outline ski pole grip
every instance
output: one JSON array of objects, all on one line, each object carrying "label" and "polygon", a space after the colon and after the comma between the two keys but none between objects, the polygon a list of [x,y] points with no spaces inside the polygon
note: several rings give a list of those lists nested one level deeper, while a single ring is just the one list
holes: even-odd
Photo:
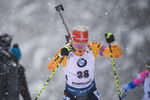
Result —
[{"label": "ski pole grip", "polygon": [[63,12],[64,9],[62,4],[60,4],[55,7],[56,11],[60,11],[60,8]]}]

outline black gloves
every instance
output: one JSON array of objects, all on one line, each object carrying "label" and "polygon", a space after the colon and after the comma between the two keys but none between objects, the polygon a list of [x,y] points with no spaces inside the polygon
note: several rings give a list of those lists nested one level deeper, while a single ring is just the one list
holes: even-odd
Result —
[{"label": "black gloves", "polygon": [[113,34],[111,33],[107,33],[109,32],[105,33],[105,36],[107,43],[111,43],[115,41],[115,38]]},{"label": "black gloves", "polygon": [[68,56],[70,51],[72,51],[72,47],[73,46],[69,47],[66,46],[62,48],[60,52],[60,55],[63,56]]}]

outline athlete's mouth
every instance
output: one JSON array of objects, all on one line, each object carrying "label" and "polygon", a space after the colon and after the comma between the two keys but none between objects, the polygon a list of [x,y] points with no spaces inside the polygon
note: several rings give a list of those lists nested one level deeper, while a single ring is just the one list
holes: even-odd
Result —
[{"label": "athlete's mouth", "polygon": [[79,53],[82,53],[82,50],[78,50]]}]

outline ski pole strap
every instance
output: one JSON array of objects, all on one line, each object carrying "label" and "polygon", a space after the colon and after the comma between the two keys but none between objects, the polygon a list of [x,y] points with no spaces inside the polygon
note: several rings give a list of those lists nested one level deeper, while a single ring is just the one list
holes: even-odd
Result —
[{"label": "ski pole strap", "polygon": [[63,56],[57,66],[51,74],[47,81],[44,85],[43,87],[35,99],[36,100],[37,100],[44,89],[50,80],[53,76],[54,74],[57,70],[63,60]]},{"label": "ski pole strap", "polygon": [[119,89],[119,84],[116,71],[115,66],[115,65],[112,52],[110,42],[109,44],[110,52],[112,63],[113,68],[116,81],[117,88],[118,92],[119,100],[124,100],[121,98],[120,87]]}]

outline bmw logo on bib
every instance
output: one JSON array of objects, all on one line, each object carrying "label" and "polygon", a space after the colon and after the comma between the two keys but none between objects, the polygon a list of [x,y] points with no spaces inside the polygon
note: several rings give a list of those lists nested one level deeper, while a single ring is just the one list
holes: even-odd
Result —
[{"label": "bmw logo on bib", "polygon": [[79,60],[78,58],[77,64],[79,67],[83,67],[86,66],[87,62],[84,58],[80,58]]}]

